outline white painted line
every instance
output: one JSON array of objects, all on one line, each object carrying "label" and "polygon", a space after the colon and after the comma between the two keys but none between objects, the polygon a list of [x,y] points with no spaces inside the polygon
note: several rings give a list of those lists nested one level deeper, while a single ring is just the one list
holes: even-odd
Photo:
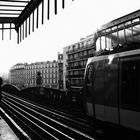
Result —
[{"label": "white painted line", "polygon": [[29,136],[21,129],[11,117],[1,108],[0,109],[5,115],[12,123],[22,134],[30,140],[31,140]]}]

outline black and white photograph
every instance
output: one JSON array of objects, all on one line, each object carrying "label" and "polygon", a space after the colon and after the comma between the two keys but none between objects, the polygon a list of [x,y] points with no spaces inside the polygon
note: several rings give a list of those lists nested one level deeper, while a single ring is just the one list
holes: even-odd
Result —
[{"label": "black and white photograph", "polygon": [[121,140],[140,140],[140,0],[45,0],[0,0],[0,140]]}]

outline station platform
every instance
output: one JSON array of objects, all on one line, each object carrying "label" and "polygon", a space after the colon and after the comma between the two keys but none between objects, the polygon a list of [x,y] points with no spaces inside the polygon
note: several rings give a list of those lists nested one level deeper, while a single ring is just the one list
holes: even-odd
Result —
[{"label": "station platform", "polygon": [[3,118],[0,116],[0,140],[19,140],[19,138],[15,135],[13,131]]}]

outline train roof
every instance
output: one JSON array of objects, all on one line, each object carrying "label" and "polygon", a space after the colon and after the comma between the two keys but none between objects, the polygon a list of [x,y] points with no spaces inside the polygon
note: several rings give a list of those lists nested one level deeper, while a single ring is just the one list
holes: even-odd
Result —
[{"label": "train roof", "polygon": [[88,58],[87,65],[96,61],[98,61],[111,58],[122,57],[134,55],[140,54],[140,49],[134,49],[136,50],[131,50],[127,51],[114,53],[110,54],[101,55]]}]

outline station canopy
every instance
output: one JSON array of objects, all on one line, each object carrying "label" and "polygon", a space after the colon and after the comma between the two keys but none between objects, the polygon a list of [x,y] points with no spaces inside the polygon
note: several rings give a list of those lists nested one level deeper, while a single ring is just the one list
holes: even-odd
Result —
[{"label": "station canopy", "polygon": [[[2,40],[4,39],[4,30],[9,30],[9,39],[11,39],[11,31],[12,29],[16,30],[17,34],[17,43],[21,42],[29,34],[32,30],[34,33],[34,28],[38,28],[39,22],[40,19],[42,24],[44,23],[44,18],[46,18],[48,21],[50,18],[50,12],[54,12],[54,14],[57,14],[58,10],[58,4],[63,10],[65,7],[65,0],[0,0],[0,28],[1,32]],[[73,0],[66,0],[66,2],[71,1],[75,1]],[[44,17],[44,15],[48,15],[46,16]],[[53,6],[51,5],[52,3],[53,5]]]}]

